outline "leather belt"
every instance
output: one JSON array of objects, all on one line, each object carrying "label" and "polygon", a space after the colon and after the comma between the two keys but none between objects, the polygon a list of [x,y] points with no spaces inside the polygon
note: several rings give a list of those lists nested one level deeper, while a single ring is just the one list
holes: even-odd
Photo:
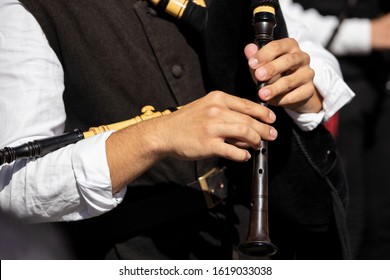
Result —
[{"label": "leather belt", "polygon": [[202,192],[208,209],[212,208],[224,200],[227,196],[227,179],[225,175],[225,167],[221,168],[215,167],[203,175],[198,178],[198,180],[193,182],[187,185],[198,190]]}]

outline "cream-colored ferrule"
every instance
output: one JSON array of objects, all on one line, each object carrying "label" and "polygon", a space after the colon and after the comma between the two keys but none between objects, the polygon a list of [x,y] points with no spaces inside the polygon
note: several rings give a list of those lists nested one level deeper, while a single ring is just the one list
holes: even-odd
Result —
[{"label": "cream-colored ferrule", "polygon": [[262,12],[268,12],[274,14],[275,14],[275,8],[271,6],[260,6],[256,8],[255,7],[253,14],[259,13]]},{"label": "cream-colored ferrule", "polygon": [[[170,0],[167,5],[165,9],[166,12],[171,15],[179,19],[181,18],[187,6],[188,2],[188,0]],[[194,3],[202,7],[206,7],[206,4],[204,0],[193,0]],[[150,0],[153,5],[157,6],[161,1],[162,0]]]},{"label": "cream-colored ferrule", "polygon": [[171,15],[179,19],[181,18],[187,5],[188,1],[189,0],[173,0],[169,1],[166,7],[166,12]]},{"label": "cream-colored ferrule", "polygon": [[[161,112],[159,111],[155,112],[155,110],[153,106],[147,105],[142,108],[142,111],[141,109],[142,114],[131,119],[111,124],[98,126],[99,127],[93,127],[89,128],[89,130],[83,133],[85,139],[101,133],[111,130],[118,130],[123,129],[130,126],[147,120],[162,116],[167,115],[171,113],[171,111],[167,109]],[[178,110],[182,107],[177,107]]]}]

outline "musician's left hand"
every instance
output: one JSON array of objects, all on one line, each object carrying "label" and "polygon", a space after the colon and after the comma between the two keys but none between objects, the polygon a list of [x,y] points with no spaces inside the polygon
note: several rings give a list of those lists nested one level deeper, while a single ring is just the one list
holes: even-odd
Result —
[{"label": "musician's left hand", "polygon": [[272,105],[285,107],[301,113],[318,113],[322,108],[322,97],[316,89],[313,83],[314,71],[310,66],[310,59],[309,55],[301,50],[296,40],[291,38],[276,40],[272,41],[259,50],[257,46],[253,43],[249,44],[245,47],[245,53],[254,81],[268,81],[268,85],[258,91],[261,99]]}]

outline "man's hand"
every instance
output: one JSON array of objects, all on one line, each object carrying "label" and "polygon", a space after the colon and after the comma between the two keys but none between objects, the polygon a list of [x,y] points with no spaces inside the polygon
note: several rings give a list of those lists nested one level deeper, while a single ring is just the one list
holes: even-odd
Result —
[{"label": "man's hand", "polygon": [[167,157],[172,157],[183,160],[196,160],[214,157],[222,157],[236,161],[247,161],[251,156],[247,148],[260,149],[261,139],[271,141],[277,138],[277,131],[271,125],[276,119],[275,114],[268,108],[254,102],[218,91],[214,91],[201,98],[181,107],[181,109],[165,116],[148,120],[113,133],[106,142],[106,152],[114,192],[118,190],[136,178],[160,160]]},{"label": "man's hand", "polygon": [[318,113],[322,108],[322,98],[313,84],[314,72],[310,65],[310,59],[309,55],[301,50],[296,40],[288,38],[276,40],[269,43],[259,50],[255,44],[246,45],[245,52],[254,81],[268,81],[268,85],[258,91],[261,99],[272,105],[285,107],[301,113]]},{"label": "man's hand", "polygon": [[157,120],[161,122],[161,128],[159,132],[166,146],[161,147],[170,155],[177,158],[193,160],[205,158],[212,156],[218,156],[238,161],[244,161],[250,159],[250,153],[245,149],[251,147],[257,150],[260,146],[261,139],[268,140],[274,140],[277,135],[276,130],[268,124],[274,123],[276,117],[271,110],[254,102],[224,93],[220,91],[214,91],[204,97],[184,106],[179,110],[163,119]]}]

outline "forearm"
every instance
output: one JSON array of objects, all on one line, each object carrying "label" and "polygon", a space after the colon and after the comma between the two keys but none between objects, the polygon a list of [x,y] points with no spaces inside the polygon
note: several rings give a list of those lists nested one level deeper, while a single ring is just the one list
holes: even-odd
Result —
[{"label": "forearm", "polygon": [[161,159],[162,154],[159,150],[158,145],[159,141],[158,136],[158,129],[152,125],[156,122],[154,120],[150,120],[115,132],[106,140],[106,152],[113,193],[118,191],[132,181],[141,175]]}]

